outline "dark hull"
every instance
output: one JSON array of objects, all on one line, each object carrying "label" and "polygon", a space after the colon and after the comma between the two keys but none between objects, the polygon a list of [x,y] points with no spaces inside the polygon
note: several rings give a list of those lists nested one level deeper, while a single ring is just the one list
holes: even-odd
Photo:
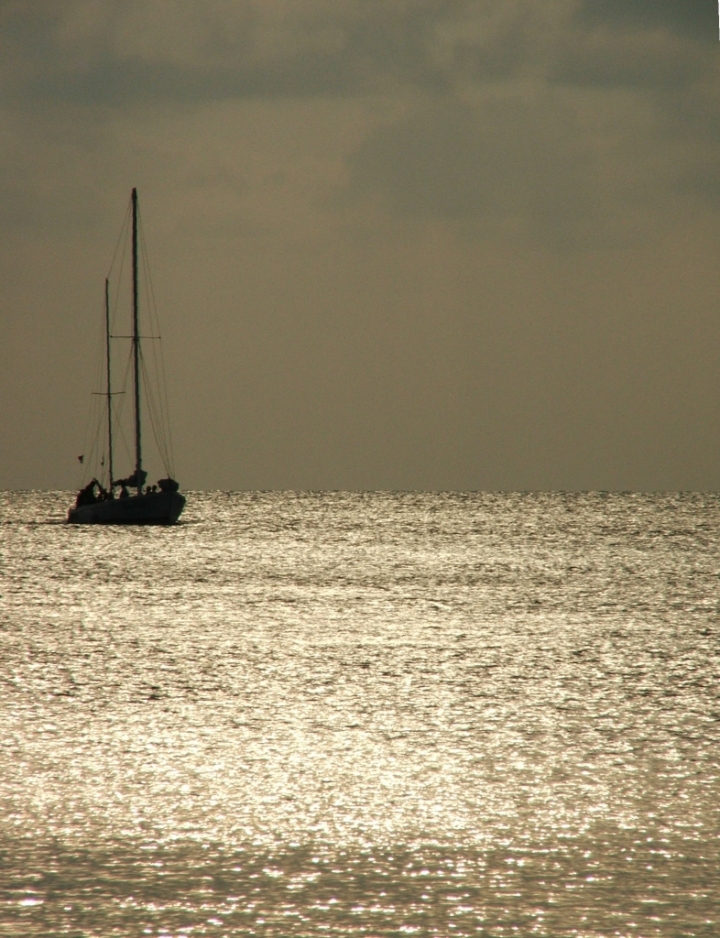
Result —
[{"label": "dark hull", "polygon": [[171,525],[176,523],[185,505],[185,498],[177,492],[160,492],[113,499],[69,509],[67,523],[78,524],[137,525]]}]

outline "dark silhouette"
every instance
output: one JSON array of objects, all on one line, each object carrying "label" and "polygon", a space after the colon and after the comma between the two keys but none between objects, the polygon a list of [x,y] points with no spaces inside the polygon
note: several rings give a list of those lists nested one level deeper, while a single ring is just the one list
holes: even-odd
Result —
[{"label": "dark silhouette", "polygon": [[147,473],[143,470],[138,470],[136,469],[130,476],[124,479],[114,480],[113,485],[127,486],[133,488],[142,488],[147,477]]},{"label": "dark silhouette", "polygon": [[158,480],[158,485],[161,492],[166,492],[173,493],[179,491],[179,483],[172,479],[168,478]]},{"label": "dark silhouette", "polygon": [[79,507],[83,505],[94,504],[100,500],[95,493],[96,484],[102,493],[103,490],[97,479],[93,478],[90,483],[89,483],[79,491],[76,500],[76,507]]}]

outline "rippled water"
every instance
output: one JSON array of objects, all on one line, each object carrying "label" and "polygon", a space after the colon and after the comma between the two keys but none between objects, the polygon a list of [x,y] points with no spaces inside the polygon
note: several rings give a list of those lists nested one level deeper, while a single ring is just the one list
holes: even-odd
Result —
[{"label": "rippled water", "polygon": [[191,495],[181,524],[172,529],[70,527],[60,524],[71,496],[66,493],[0,493],[0,741],[0,935],[367,935],[716,936],[720,934],[720,499],[714,495],[220,493]]}]

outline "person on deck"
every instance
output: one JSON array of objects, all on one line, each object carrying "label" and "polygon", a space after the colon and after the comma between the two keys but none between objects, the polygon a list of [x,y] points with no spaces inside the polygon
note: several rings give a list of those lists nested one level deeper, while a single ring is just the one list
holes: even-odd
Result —
[{"label": "person on deck", "polygon": [[76,500],[76,507],[93,504],[97,502],[98,500],[95,494],[95,486],[99,484],[95,478],[79,491]]}]

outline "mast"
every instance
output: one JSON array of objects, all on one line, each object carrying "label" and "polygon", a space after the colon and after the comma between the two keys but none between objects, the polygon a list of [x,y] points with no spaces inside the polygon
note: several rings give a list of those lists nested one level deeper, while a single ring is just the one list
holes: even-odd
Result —
[{"label": "mast", "polygon": [[106,387],[107,407],[108,437],[108,453],[109,491],[112,492],[113,482],[113,449],[112,426],[111,355],[110,338],[109,284],[109,280],[106,277],[105,284],[105,306],[106,328],[106,373],[107,383]]},{"label": "mast", "polygon": [[132,276],[133,298],[133,356],[134,378],[135,418],[135,446],[136,456],[135,475],[138,495],[142,493],[141,411],[140,388],[140,340],[138,316],[138,203],[137,188],[132,188]]}]

